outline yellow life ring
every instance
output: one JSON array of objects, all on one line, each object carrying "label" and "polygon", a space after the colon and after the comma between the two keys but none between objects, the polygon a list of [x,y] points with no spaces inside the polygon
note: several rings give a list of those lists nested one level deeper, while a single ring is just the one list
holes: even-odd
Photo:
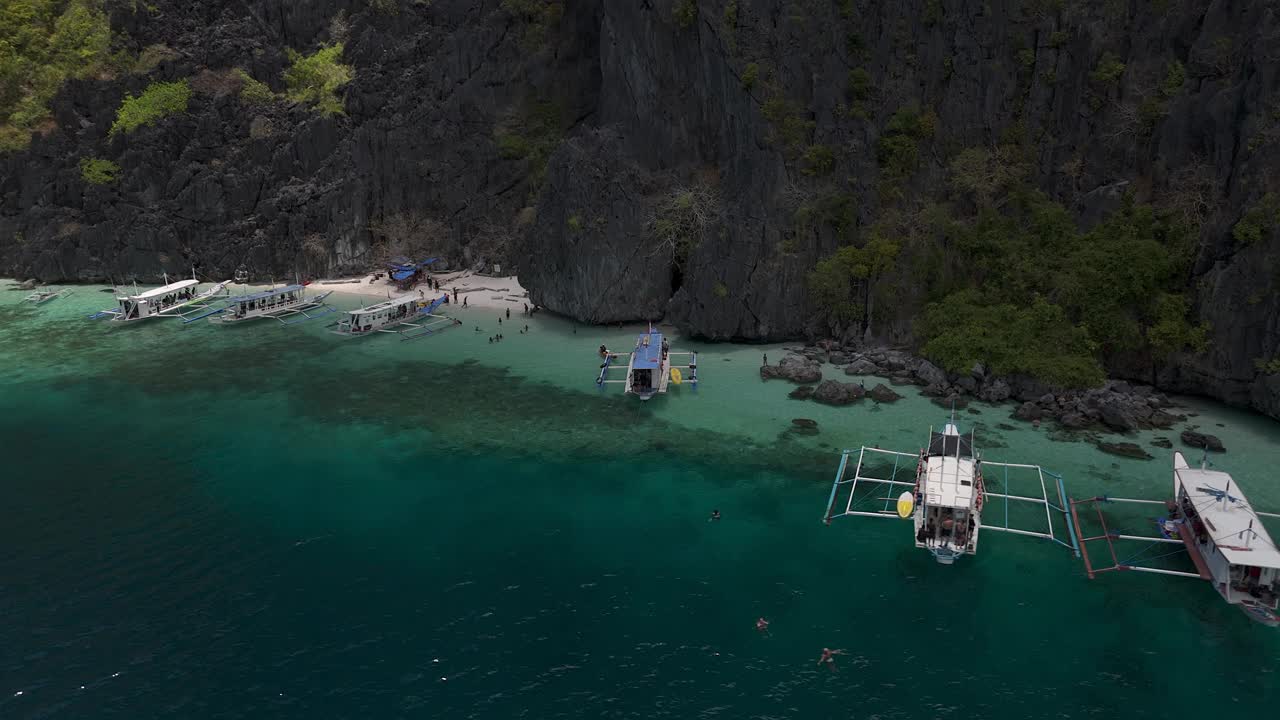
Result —
[{"label": "yellow life ring", "polygon": [[682,374],[679,368],[671,368],[670,372],[670,376],[673,383],[678,385],[682,384]]}]

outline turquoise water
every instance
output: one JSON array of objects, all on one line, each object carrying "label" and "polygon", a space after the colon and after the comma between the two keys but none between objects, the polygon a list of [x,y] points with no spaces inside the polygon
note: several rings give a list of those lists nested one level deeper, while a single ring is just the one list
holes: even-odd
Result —
[{"label": "turquoise water", "polygon": [[[347,341],[313,326],[184,327],[165,320],[120,329],[81,319],[110,296],[85,288],[36,312],[17,305],[22,293],[0,291],[0,411],[6,515],[0,530],[0,718],[616,717],[885,718],[1165,717],[1170,713],[1259,712],[1280,702],[1280,633],[1254,625],[1200,582],[1131,573],[1088,582],[1072,554],[1041,541],[984,534],[982,554],[946,569],[912,548],[906,526],[874,519],[821,523],[839,450],[864,444],[912,450],[946,413],[908,390],[895,406],[834,408],[786,399],[791,385],[757,379],[761,352],[780,359],[782,347],[675,345],[699,350],[701,386],[644,404],[593,388],[597,345],[629,346],[635,328],[600,330],[538,315],[525,336],[507,322],[504,342],[491,345],[497,311],[464,310],[464,328],[410,343],[388,335]],[[1009,407],[978,406],[960,419],[976,426],[989,459],[1040,463],[1064,475],[1071,493],[1159,497],[1169,488],[1168,450],[1149,462],[1119,458],[1009,419]],[[1205,401],[1187,401],[1195,423],[1223,438],[1229,452],[1215,461],[1240,479],[1256,506],[1280,507],[1280,424]],[[846,650],[834,673],[815,664],[823,646]],[[795,416],[818,421],[816,437],[788,431]],[[768,635],[753,629],[758,615],[771,619]]]}]

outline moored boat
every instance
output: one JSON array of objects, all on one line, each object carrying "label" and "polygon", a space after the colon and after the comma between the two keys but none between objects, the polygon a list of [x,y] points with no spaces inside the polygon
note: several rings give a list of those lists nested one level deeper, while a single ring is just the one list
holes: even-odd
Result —
[{"label": "moored boat", "polygon": [[132,322],[154,318],[169,317],[181,318],[205,309],[220,296],[226,295],[230,281],[219,282],[202,292],[199,288],[200,283],[193,274],[193,278],[172,283],[150,290],[129,295],[117,295],[117,307],[103,310],[88,316],[92,319],[108,319],[115,322]]},{"label": "moored boat", "polygon": [[42,288],[25,297],[23,301],[36,305],[40,305],[61,298],[69,296],[73,291],[69,288]]},{"label": "moored boat", "polygon": [[337,311],[324,302],[332,294],[332,290],[311,296],[305,284],[294,284],[226,298],[220,305],[184,319],[185,324],[206,318],[210,323],[223,326],[237,324],[256,319],[274,319],[284,324],[300,322]]},{"label": "moored boat", "polygon": [[[596,382],[601,389],[607,383],[624,383],[626,394],[633,394],[646,401],[659,394],[667,394],[670,384],[688,383],[696,390],[698,381],[697,372],[697,355],[693,352],[672,352],[668,340],[650,324],[647,331],[638,336],[635,347],[630,352],[611,352],[603,344],[598,351],[602,360]],[[621,364],[614,364],[625,355],[628,360],[625,379],[609,379],[609,371],[622,368]],[[680,365],[672,364],[673,357],[688,357],[688,364]],[[689,377],[685,378],[682,369],[689,370]]]}]

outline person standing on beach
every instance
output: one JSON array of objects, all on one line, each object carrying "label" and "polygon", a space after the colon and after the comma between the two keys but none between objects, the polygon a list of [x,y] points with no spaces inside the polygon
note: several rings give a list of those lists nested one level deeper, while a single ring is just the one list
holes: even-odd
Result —
[{"label": "person standing on beach", "polygon": [[454,287],[453,289],[452,287],[453,297],[453,302],[456,304],[458,300],[458,291],[456,287]]},{"label": "person standing on beach", "polygon": [[510,310],[508,307],[506,310],[506,316],[508,320],[510,317]]},{"label": "person standing on beach", "polygon": [[762,361],[763,365],[768,365],[767,354],[766,352],[762,357]]}]

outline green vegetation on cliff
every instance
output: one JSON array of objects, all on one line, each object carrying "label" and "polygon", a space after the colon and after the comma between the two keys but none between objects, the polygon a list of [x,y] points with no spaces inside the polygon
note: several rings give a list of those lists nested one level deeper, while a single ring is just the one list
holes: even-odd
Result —
[{"label": "green vegetation on cliff", "polygon": [[0,5],[0,153],[25,148],[33,131],[37,130],[50,116],[49,104],[66,79],[87,77],[95,73],[106,59],[110,38],[108,21],[97,0],[5,0]]},{"label": "green vegetation on cliff", "polygon": [[111,161],[99,158],[86,157],[81,159],[79,165],[82,177],[86,182],[97,185],[106,185],[114,182],[120,169],[119,165]]},{"label": "green vegetation on cliff", "polygon": [[120,132],[131,132],[144,125],[149,125],[166,116],[186,111],[191,94],[191,89],[186,79],[174,82],[152,82],[137,98],[131,94],[126,96],[117,112],[117,117],[108,134],[114,135]]},{"label": "green vegetation on cliff", "polygon": [[291,49],[287,51],[292,65],[284,71],[288,99],[293,101],[307,103],[323,115],[344,114],[343,102],[337,91],[353,79],[353,67],[340,63],[344,47],[341,42],[332,45],[324,46],[311,55],[303,55]]},{"label": "green vegetation on cliff", "polygon": [[[1182,350],[1203,351],[1208,328],[1188,323],[1189,303],[1182,293],[1192,242],[1191,232],[1176,216],[1127,199],[1117,211],[1090,231],[1081,233],[1069,211],[1029,185],[1031,149],[1016,141],[992,149],[974,148],[960,152],[950,165],[951,203],[922,210],[916,218],[893,227],[878,222],[863,241],[842,249],[819,263],[809,278],[811,296],[832,328],[866,327],[870,320],[869,304],[877,288],[885,295],[926,285],[926,310],[916,329],[926,356],[952,372],[966,372],[979,361],[999,373],[1025,373],[1061,386],[1094,385],[1103,378],[1101,358],[1111,353],[1140,353],[1157,360]],[[940,267],[918,252],[911,276],[895,272],[894,258],[899,248],[923,246],[941,253]],[[902,129],[891,136],[906,140],[927,133]],[[889,156],[906,160],[913,154],[906,150]],[[1245,236],[1255,234],[1246,222]],[[890,124],[910,128],[906,121]]]}]

